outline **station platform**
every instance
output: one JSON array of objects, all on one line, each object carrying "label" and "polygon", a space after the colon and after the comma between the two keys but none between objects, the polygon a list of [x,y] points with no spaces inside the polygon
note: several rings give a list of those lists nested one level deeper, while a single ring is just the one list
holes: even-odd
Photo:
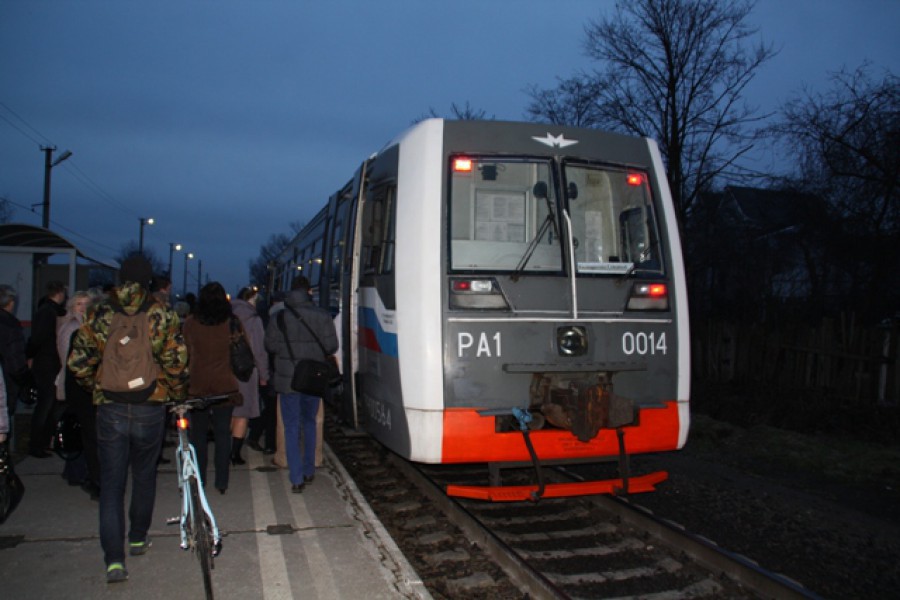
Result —
[{"label": "station platform", "polygon": [[[212,576],[216,599],[252,600],[311,599],[427,599],[431,596],[366,503],[337,459],[326,445],[323,465],[301,495],[292,493],[287,471],[271,466],[271,457],[244,447],[247,465],[233,467],[228,491],[223,496],[211,488],[208,499],[224,536],[222,553],[216,558]],[[98,533],[98,503],[78,486],[71,486],[61,477],[64,461],[58,457],[39,459],[27,456],[15,465],[27,491],[21,504],[0,528],[0,597],[11,600],[38,598],[45,600],[83,598],[186,599],[205,598],[199,562],[190,551],[181,550],[178,525],[167,525],[167,518],[179,516],[181,504],[173,462],[159,466],[154,521],[151,528],[152,548],[143,556],[127,557],[128,582],[107,584]],[[174,458],[174,448],[166,448],[165,457]]]}]

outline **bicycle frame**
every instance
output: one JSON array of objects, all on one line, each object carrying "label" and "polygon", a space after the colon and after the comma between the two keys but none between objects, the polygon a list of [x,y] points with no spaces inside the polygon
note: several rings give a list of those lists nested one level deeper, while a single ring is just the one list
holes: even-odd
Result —
[{"label": "bicycle frame", "polygon": [[[200,477],[197,465],[196,451],[188,439],[188,421],[186,414],[190,408],[189,404],[182,403],[173,405],[172,411],[176,416],[176,421],[179,438],[179,443],[176,455],[176,471],[180,474],[178,483],[182,498],[182,509],[180,519],[181,548],[187,550],[191,546],[187,527],[190,517],[198,507],[193,507],[193,500],[185,488],[192,477],[200,483]],[[198,485],[197,489],[202,511],[208,517],[211,527],[213,536],[212,557],[217,556],[221,550],[221,536],[213,513],[209,505],[202,485]]]}]

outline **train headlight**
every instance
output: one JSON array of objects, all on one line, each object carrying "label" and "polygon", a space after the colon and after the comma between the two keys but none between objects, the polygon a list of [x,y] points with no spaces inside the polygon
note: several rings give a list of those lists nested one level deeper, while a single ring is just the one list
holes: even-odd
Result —
[{"label": "train headlight", "polygon": [[588,340],[585,328],[582,326],[566,326],[557,329],[557,348],[560,355],[565,356],[581,356],[587,353],[588,347]]},{"label": "train headlight", "polygon": [[669,304],[668,288],[666,284],[661,282],[637,282],[634,285],[627,303],[627,310],[668,310]]},{"label": "train headlight", "polygon": [[452,278],[450,282],[450,308],[459,309],[509,309],[509,305],[500,290],[498,283],[492,278]]}]

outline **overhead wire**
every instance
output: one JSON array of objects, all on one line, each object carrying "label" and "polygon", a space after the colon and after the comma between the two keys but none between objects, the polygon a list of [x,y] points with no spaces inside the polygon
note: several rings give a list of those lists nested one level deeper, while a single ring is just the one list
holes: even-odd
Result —
[{"label": "overhead wire", "polygon": [[[117,199],[107,192],[72,161],[72,159],[68,159],[62,166],[82,185],[102,200],[135,218],[139,218],[138,213]],[[0,111],[0,118],[21,134],[42,148],[53,146],[51,141],[5,103],[0,100],[0,106],[17,119],[23,125],[19,125]],[[117,250],[84,236],[52,219],[51,223],[57,228],[65,231],[96,246],[115,253]],[[6,198],[7,202],[33,213],[35,208],[25,206]],[[43,143],[34,136],[42,137]],[[30,130],[34,135],[25,130],[23,126]]]}]

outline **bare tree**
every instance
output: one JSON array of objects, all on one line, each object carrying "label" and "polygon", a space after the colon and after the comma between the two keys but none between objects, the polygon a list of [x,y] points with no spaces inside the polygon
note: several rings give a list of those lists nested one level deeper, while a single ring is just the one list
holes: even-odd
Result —
[{"label": "bare tree", "polygon": [[823,268],[829,279],[828,292],[843,309],[856,311],[864,320],[876,321],[896,314],[900,308],[900,296],[895,285],[884,285],[896,279],[896,266],[900,258],[900,98],[900,79],[888,72],[876,77],[868,64],[853,71],[842,71],[833,75],[831,88],[822,93],[801,92],[784,104],[781,121],[770,129],[796,162],[797,170],[786,184],[813,193],[827,202],[834,226],[827,239],[823,240],[825,261]]},{"label": "bare tree", "polygon": [[832,87],[824,93],[802,92],[783,105],[781,122],[771,129],[787,146],[800,167],[795,179],[803,186],[829,198],[837,214],[853,222],[861,232],[877,235],[900,232],[900,204],[898,200],[900,177],[900,79],[887,71],[880,79],[870,74],[870,66],[864,65],[853,72],[842,71],[831,76]]},{"label": "bare tree", "polygon": [[293,220],[289,225],[291,230],[290,234],[272,234],[266,243],[260,247],[260,252],[259,256],[248,261],[250,280],[252,284],[262,287],[267,286],[269,282],[269,273],[270,263],[275,260],[294,238],[303,228],[304,224]]},{"label": "bare tree", "polygon": [[[497,117],[493,115],[488,116],[486,111],[482,109],[477,109],[471,106],[468,100],[464,106],[458,106],[455,102],[451,103],[451,107],[450,118],[458,120],[493,120]],[[412,123],[417,123],[429,118],[447,118],[439,114],[432,106],[427,114],[416,118]]]},{"label": "bare tree", "polygon": [[167,267],[151,248],[145,247],[142,252],[139,250],[137,242],[131,241],[126,243],[122,246],[118,255],[116,258],[120,264],[130,257],[143,254],[151,265],[154,273],[161,274],[167,272]]},{"label": "bare tree", "polygon": [[614,14],[586,27],[585,53],[600,64],[598,70],[563,80],[557,90],[543,91],[533,88],[529,92],[533,100],[527,110],[532,117],[553,122],[598,127],[657,139],[666,163],[677,213],[683,222],[702,191],[710,188],[715,178],[736,167],[737,160],[752,148],[756,132],[747,129],[766,116],[759,116],[741,98],[760,66],[775,55],[773,48],[760,42],[748,48],[746,42],[758,32],[746,23],[754,4],[747,0],[631,0],[618,2]]}]

